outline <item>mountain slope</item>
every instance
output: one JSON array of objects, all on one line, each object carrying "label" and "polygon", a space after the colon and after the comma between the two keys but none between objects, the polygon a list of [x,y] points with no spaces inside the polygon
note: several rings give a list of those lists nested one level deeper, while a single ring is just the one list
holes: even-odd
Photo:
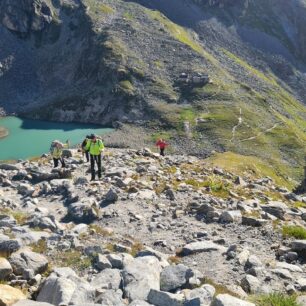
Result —
[{"label": "mountain slope", "polygon": [[[282,177],[300,178],[305,153],[306,129],[306,109],[304,103],[306,95],[305,57],[304,51],[306,33],[304,24],[306,19],[305,1],[261,1],[147,0],[132,1],[92,0],[30,1],[2,0],[0,36],[4,44],[0,50],[0,106],[9,112],[18,112],[29,116],[57,120],[92,122],[107,124],[117,121],[137,123],[156,130],[171,138],[176,147],[197,154],[208,155],[212,150],[231,151],[244,155],[254,155],[270,163]],[[212,82],[206,85],[194,83],[185,84],[179,80],[182,72],[194,76],[208,74]]]}]

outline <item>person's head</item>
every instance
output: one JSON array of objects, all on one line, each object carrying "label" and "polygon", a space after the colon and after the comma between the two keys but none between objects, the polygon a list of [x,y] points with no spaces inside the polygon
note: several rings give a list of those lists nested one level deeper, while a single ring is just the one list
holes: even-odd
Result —
[{"label": "person's head", "polygon": [[92,134],[91,137],[92,141],[95,142],[96,142],[97,138],[98,137],[94,134]]}]

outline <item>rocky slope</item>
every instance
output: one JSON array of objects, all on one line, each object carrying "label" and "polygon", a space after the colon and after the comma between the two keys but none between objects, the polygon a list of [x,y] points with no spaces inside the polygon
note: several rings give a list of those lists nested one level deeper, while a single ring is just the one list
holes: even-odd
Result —
[{"label": "rocky slope", "polygon": [[[91,122],[109,124],[118,121],[146,126],[149,136],[155,137],[160,133],[177,145],[178,149],[194,154],[207,155],[216,150],[220,152],[231,151],[241,155],[237,159],[251,154],[274,166],[277,172],[292,185],[292,180],[301,178],[306,136],[305,86],[305,1],[279,1],[273,0],[261,1],[147,0],[130,1],[94,0],[59,0],[55,1],[13,0],[0,0],[0,38],[3,43],[0,50],[0,107],[9,112],[16,112],[31,117],[57,120]],[[207,74],[212,82],[207,84]]]},{"label": "rocky slope", "polygon": [[[0,164],[0,253],[0,305],[42,305],[106,305],[110,306],[131,305],[181,306],[185,305],[212,306],[266,306],[263,299],[274,291],[279,293],[278,298],[293,305],[305,305],[305,292],[306,216],[306,195],[297,195],[280,186],[268,177],[257,179],[250,174],[243,177],[213,166],[209,160],[203,160],[190,156],[169,156],[162,158],[147,149],[133,150],[108,149],[103,159],[104,175],[101,181],[89,183],[88,165],[83,164],[80,154],[75,150],[64,151],[68,157],[66,169],[52,170],[51,159],[47,156],[31,161],[20,161],[15,164]],[[299,293],[298,304],[293,304],[295,298],[294,293]]]}]

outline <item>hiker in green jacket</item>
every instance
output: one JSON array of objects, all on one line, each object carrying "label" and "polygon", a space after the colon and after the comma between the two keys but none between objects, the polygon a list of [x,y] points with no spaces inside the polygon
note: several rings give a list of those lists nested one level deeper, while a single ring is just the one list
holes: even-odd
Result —
[{"label": "hiker in green jacket", "polygon": [[95,181],[95,163],[97,164],[98,170],[98,178],[100,179],[102,175],[101,162],[101,154],[104,149],[104,145],[101,139],[98,139],[96,135],[92,134],[90,138],[85,147],[85,150],[89,151],[90,156],[91,172],[91,181]]},{"label": "hiker in green jacket", "polygon": [[67,140],[65,144],[64,144],[57,140],[54,140],[51,144],[50,148],[50,152],[53,159],[54,164],[54,168],[58,167],[58,166],[60,160],[63,169],[65,166],[65,161],[62,155],[63,151],[63,148],[68,148],[69,146],[69,141]]}]

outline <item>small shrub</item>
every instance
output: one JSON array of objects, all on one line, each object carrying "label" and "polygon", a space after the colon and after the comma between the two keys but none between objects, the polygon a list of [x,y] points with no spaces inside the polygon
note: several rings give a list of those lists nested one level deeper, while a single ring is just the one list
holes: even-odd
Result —
[{"label": "small shrub", "polygon": [[298,226],[283,226],[282,231],[282,233],[284,237],[293,237],[297,239],[306,239],[306,230],[304,227]]},{"label": "small shrub", "polygon": [[181,257],[177,256],[171,256],[168,258],[168,262],[171,264],[176,264],[176,265],[180,263],[181,261]]},{"label": "small shrub", "polygon": [[144,249],[144,248],[143,244],[139,242],[136,242],[132,245],[130,253],[134,258],[136,256],[138,252]]},{"label": "small shrub", "polygon": [[298,305],[296,301],[296,296],[288,296],[281,293],[274,293],[267,295],[258,297],[254,299],[254,303],[255,302],[257,306],[300,306],[302,305]]}]

